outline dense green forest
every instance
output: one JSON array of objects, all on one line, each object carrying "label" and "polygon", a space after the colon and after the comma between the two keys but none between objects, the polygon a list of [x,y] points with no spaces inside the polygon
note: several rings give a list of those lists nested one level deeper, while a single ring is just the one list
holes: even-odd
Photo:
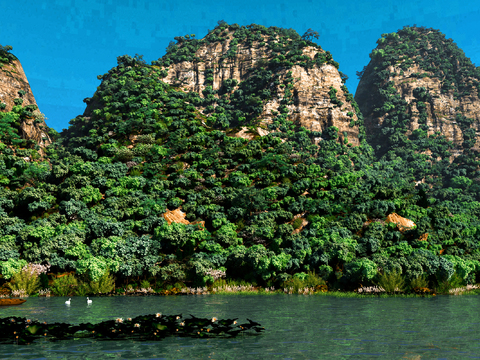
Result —
[{"label": "dense green forest", "polygon": [[[23,117],[32,115],[21,103],[22,93],[12,112],[0,112],[0,269],[4,283],[29,263],[51,265],[51,273],[75,271],[76,275],[98,281],[109,268],[119,284],[145,279],[159,287],[177,283],[200,287],[213,283],[212,270],[225,270],[227,277],[264,286],[277,286],[292,278],[304,279],[311,270],[328,282],[329,288],[350,290],[375,283],[381,274],[397,271],[408,281],[424,276],[432,287],[455,277],[465,284],[474,284],[480,269],[480,214],[478,154],[471,149],[475,140],[464,131],[464,153],[452,162],[448,161],[453,144],[439,134],[430,136],[421,128],[410,136],[405,135],[408,118],[404,102],[390,85],[382,83],[385,70],[393,60],[408,64],[423,45],[427,55],[421,64],[433,72],[444,71],[444,87],[460,93],[477,91],[480,82],[464,80],[478,77],[478,71],[452,42],[446,41],[437,30],[407,27],[379,39],[384,48],[373,50],[371,57],[383,59],[376,71],[383,90],[378,111],[390,111],[382,143],[371,145],[363,127],[362,116],[352,95],[347,97],[356,110],[361,146],[352,147],[333,126],[320,133],[308,130],[289,120],[287,105],[294,95],[287,90],[266,136],[255,133],[263,103],[274,96],[266,85],[277,80],[289,89],[292,77],[279,78],[279,70],[296,65],[315,67],[328,63],[339,67],[328,52],[319,52],[314,60],[301,55],[303,46],[319,46],[292,30],[257,25],[243,26],[221,23],[201,41],[190,35],[176,38],[163,57],[149,65],[139,56],[119,56],[117,66],[97,78],[103,81],[92,98],[85,99],[92,116],[77,116],[61,134],[50,131],[55,140],[42,159],[34,144],[21,140],[19,127]],[[276,55],[256,68],[246,82],[225,81],[220,91],[207,87],[202,96],[162,82],[166,66],[179,61],[195,61],[195,51],[206,42],[220,41],[229,32],[239,42],[259,41],[265,35],[276,40],[269,44]],[[168,223],[162,215],[180,207],[190,224]],[[417,227],[405,229],[385,220],[392,212],[413,221]],[[251,140],[230,136],[244,125],[256,136]],[[418,109],[430,94],[419,88],[416,94]],[[427,50],[426,41],[435,42],[444,53]],[[1,48],[5,61],[9,49]],[[459,63],[453,72],[449,62]],[[429,148],[435,156],[423,153]],[[331,102],[338,101],[332,91]],[[322,137],[317,146],[313,138]]]}]

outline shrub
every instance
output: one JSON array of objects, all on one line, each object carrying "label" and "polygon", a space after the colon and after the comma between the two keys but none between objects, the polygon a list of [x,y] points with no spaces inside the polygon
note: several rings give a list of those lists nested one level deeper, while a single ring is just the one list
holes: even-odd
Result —
[{"label": "shrub", "polygon": [[54,294],[58,296],[69,296],[74,294],[77,288],[78,284],[77,280],[74,276],[73,274],[69,274],[62,277],[55,279],[52,284],[51,289]]},{"label": "shrub", "polygon": [[428,281],[425,275],[421,275],[414,278],[412,279],[410,283],[410,289],[421,288],[428,288]]},{"label": "shrub", "polygon": [[151,287],[150,282],[147,280],[142,280],[140,284],[140,288],[142,288],[147,289]]},{"label": "shrub", "polygon": [[120,161],[124,162],[132,160],[133,156],[133,152],[129,149],[125,147],[122,147],[118,149],[115,155],[115,158]]},{"label": "shrub", "polygon": [[13,291],[17,290],[23,290],[29,295],[35,293],[39,290],[41,283],[38,275],[34,272],[27,270],[22,269],[20,272],[13,274],[12,279],[11,277],[11,282],[6,285]]},{"label": "shrub", "polygon": [[84,282],[82,280],[78,285],[75,291],[75,294],[78,296],[85,296],[90,295],[92,294],[91,289],[88,282]]},{"label": "shrub", "polygon": [[309,271],[303,281],[305,285],[305,287],[315,287],[319,285],[324,285],[326,284],[324,279],[317,275],[316,275],[314,271]]},{"label": "shrub", "polygon": [[298,229],[302,226],[303,222],[303,219],[302,218],[298,218],[296,219],[295,219],[293,223],[292,224],[292,225],[294,229]]},{"label": "shrub", "polygon": [[450,289],[460,288],[461,287],[465,285],[464,280],[460,275],[455,272],[451,277],[447,279],[443,278],[443,279],[438,276],[437,277],[438,284],[435,288],[435,292],[442,294],[448,294]]},{"label": "shrub", "polygon": [[108,269],[97,281],[91,281],[89,284],[91,291],[92,294],[103,294],[112,292],[115,288],[115,279],[110,273]]},{"label": "shrub", "polygon": [[94,295],[99,294],[103,294],[112,292],[115,288],[115,279],[110,274],[108,270],[96,281],[81,281],[78,285],[75,290],[75,294],[79,296]]},{"label": "shrub", "polygon": [[405,287],[405,281],[402,275],[395,270],[391,272],[386,272],[381,275],[377,284],[376,284],[384,289],[388,293],[403,292]]},{"label": "shrub", "polygon": [[326,284],[324,280],[313,272],[309,271],[307,274],[303,273],[295,274],[292,278],[288,280],[283,282],[281,286],[288,289],[291,288],[293,289],[293,293],[298,293],[298,291],[308,287],[309,288],[316,288],[322,285]]}]

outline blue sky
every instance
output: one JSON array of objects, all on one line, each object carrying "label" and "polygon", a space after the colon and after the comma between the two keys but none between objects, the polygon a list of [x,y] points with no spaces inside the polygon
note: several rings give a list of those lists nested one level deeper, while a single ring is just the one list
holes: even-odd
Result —
[{"label": "blue sky", "polygon": [[12,52],[20,59],[40,110],[47,118],[47,125],[59,131],[67,127],[70,120],[83,113],[85,106],[82,99],[92,96],[100,82],[96,76],[103,74],[116,65],[116,56],[141,54],[148,63],[164,55],[169,42],[176,36],[194,33],[200,39],[222,19],[231,24],[247,25],[253,23],[295,29],[301,36],[309,27],[321,33],[317,43],[333,54],[334,59],[340,63],[340,70],[350,77],[346,84],[351,92],[355,92],[358,80],[355,73],[368,64],[370,51],[376,47],[376,40],[384,33],[396,31],[406,25],[425,26],[440,30],[448,38],[452,38],[474,63],[480,64],[480,44],[478,39],[480,19],[480,2],[407,0],[401,1],[361,0],[353,1],[317,0],[273,1],[251,0],[234,1],[96,0],[20,0],[10,1],[2,0],[1,4],[0,21],[0,44],[13,46]]}]

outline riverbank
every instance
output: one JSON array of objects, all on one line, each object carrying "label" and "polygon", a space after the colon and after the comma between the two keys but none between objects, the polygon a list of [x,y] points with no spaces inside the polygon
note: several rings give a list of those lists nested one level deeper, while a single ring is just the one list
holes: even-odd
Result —
[{"label": "riverbank", "polygon": [[[468,287],[452,289],[447,293],[436,293],[433,291],[418,293],[394,292],[395,293],[377,292],[339,291],[318,290],[314,288],[306,288],[295,291],[286,288],[282,289],[255,287],[251,285],[241,285],[237,286],[229,286],[218,288],[207,287],[199,288],[195,288],[185,287],[180,289],[174,288],[167,290],[139,289],[137,290],[123,291],[122,287],[110,293],[101,293],[88,296],[93,297],[120,297],[124,296],[131,297],[158,296],[178,296],[201,295],[260,295],[264,296],[279,295],[325,296],[344,298],[389,298],[393,297],[398,298],[407,298],[432,297],[444,295],[480,295],[480,289],[477,287]],[[40,297],[58,297],[47,290],[40,293],[30,295],[22,294],[1,294],[0,298],[17,298]],[[68,295],[72,297],[85,297],[82,295]]]}]

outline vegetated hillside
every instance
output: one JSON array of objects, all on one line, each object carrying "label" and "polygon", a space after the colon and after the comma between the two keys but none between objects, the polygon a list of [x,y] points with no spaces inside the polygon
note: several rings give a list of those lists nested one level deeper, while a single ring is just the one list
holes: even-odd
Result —
[{"label": "vegetated hillside", "polygon": [[[239,27],[221,23],[202,40],[178,40],[161,59],[148,66],[140,57],[120,56],[116,67],[100,77],[102,83],[93,97],[85,100],[88,104],[85,114],[72,120],[71,125],[47,151],[49,162],[46,167],[24,162],[5,148],[0,155],[1,175],[20,170],[33,173],[28,187],[6,182],[0,192],[0,265],[3,276],[7,279],[27,262],[49,262],[54,272],[71,270],[98,280],[108,266],[121,281],[143,276],[160,284],[180,282],[200,286],[212,281],[211,270],[226,270],[228,278],[248,280],[263,285],[277,285],[294,275],[300,279],[312,270],[328,281],[331,287],[350,289],[375,282],[381,272],[400,270],[408,280],[426,274],[432,286],[447,279],[456,271],[463,281],[471,283],[480,269],[477,235],[479,209],[478,186],[467,173],[448,162],[433,184],[416,183],[417,178],[432,170],[421,158],[408,158],[417,154],[413,148],[405,149],[405,158],[393,153],[376,161],[371,147],[363,141],[359,146],[351,146],[335,127],[323,127],[321,132],[307,129],[294,113],[296,96],[287,89],[301,89],[302,83],[294,84],[293,69],[298,66],[317,73],[335,63],[319,50],[317,60],[301,55],[269,55],[258,69],[256,60],[246,76],[226,78],[216,90],[214,76],[199,95],[196,81],[182,85],[165,82],[172,67],[194,68],[196,51],[204,46],[215,48],[221,34],[232,36],[239,32],[254,43],[266,34],[291,51],[306,46],[317,47],[291,30],[258,26]],[[278,113],[264,121],[265,107],[279,98]],[[342,106],[333,91],[323,92],[322,102]],[[414,221],[417,227],[397,225],[409,223],[393,213]],[[353,126],[361,127],[361,114],[356,112]],[[203,42],[193,50],[181,50],[198,41]],[[237,136],[244,126],[250,136]]]},{"label": "vegetated hillside", "polygon": [[[0,130],[7,134],[4,142],[7,146],[14,144],[24,148],[32,148],[36,145],[41,148],[48,146],[52,141],[49,135],[49,130],[45,123],[43,114],[41,114],[39,110],[25,74],[20,62],[14,55],[10,53],[12,46],[0,46]],[[39,152],[43,153],[43,149]]]},{"label": "vegetated hillside", "polygon": [[[356,114],[358,109],[344,83],[347,77],[337,70],[339,66],[330,54],[308,39],[300,37],[296,32],[256,25],[245,27],[224,24],[211,31],[203,40],[195,39],[195,35],[175,38],[177,43],[171,43],[164,57],[152,63],[154,69],[159,69],[158,78],[184,92],[194,92],[199,96],[192,104],[206,117],[207,125],[224,130],[228,129],[235,136],[252,138],[254,132],[263,135],[275,130],[285,132],[301,125],[308,130],[320,132],[334,125],[339,130],[341,141],[357,145],[364,134],[362,122]],[[103,82],[93,99],[87,100],[90,104],[83,115],[89,117],[94,109],[102,103],[97,101],[112,91],[110,84],[114,75],[109,73],[102,76]],[[127,84],[122,89],[129,90]]]}]

